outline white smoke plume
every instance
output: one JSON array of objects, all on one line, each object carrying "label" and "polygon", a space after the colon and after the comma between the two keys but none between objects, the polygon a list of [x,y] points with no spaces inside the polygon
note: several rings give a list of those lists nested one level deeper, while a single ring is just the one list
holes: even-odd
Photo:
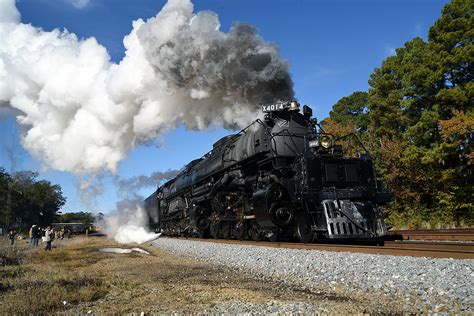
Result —
[{"label": "white smoke plume", "polygon": [[177,170],[168,170],[163,172],[154,172],[148,176],[142,175],[129,178],[119,178],[118,183],[119,188],[118,193],[124,199],[116,203],[116,210],[103,218],[102,222],[98,223],[103,229],[108,238],[112,239],[120,243],[142,243],[159,237],[159,235],[149,232],[148,225],[148,216],[143,206],[144,198],[139,195],[138,191],[145,187],[156,186],[166,180],[175,176],[180,172]]},{"label": "white smoke plume", "polygon": [[132,243],[143,243],[157,238],[159,235],[148,231],[147,227],[148,217],[145,211],[141,200],[123,200],[117,203],[116,210],[113,214],[104,216],[102,223],[97,223],[104,228],[103,229],[108,238],[112,239],[119,243],[127,244]]},{"label": "white smoke plume", "polygon": [[98,197],[105,192],[105,186],[102,182],[103,178],[83,176],[76,179],[75,184],[77,195],[80,199],[83,204],[84,205],[90,208],[94,208]]},{"label": "white smoke plume", "polygon": [[104,227],[104,231],[109,238],[121,243],[142,243],[159,237],[159,235],[149,232],[148,225],[148,216],[143,206],[144,198],[138,194],[139,190],[146,187],[155,187],[162,182],[175,176],[180,172],[177,170],[169,170],[162,172],[154,172],[148,176],[142,175],[129,178],[119,178],[118,183],[119,188],[118,193],[124,199],[118,202],[115,211],[111,214],[105,216],[104,221],[98,225]]},{"label": "white smoke plume", "polygon": [[16,120],[27,129],[21,140],[23,146],[34,156],[53,169],[72,172],[77,175],[99,174],[105,171],[116,173],[119,163],[134,146],[158,137],[181,123],[189,129],[202,130],[214,125],[232,129],[242,127],[255,118],[258,105],[292,97],[293,91],[287,63],[281,59],[277,47],[264,41],[251,26],[236,23],[228,33],[221,32],[217,15],[209,11],[194,13],[190,0],[169,0],[158,14],[146,21],[136,20],[130,33],[124,38],[125,56],[118,64],[111,62],[107,50],[93,38],[81,39],[66,30],[56,29],[50,32],[20,22],[21,17],[13,0],[0,0],[0,107],[10,107],[22,112]]}]

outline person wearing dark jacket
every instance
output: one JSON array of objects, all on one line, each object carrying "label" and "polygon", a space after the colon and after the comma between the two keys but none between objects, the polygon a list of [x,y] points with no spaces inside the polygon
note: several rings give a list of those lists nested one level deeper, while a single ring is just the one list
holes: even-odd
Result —
[{"label": "person wearing dark jacket", "polygon": [[38,243],[40,235],[40,233],[39,229],[37,225],[33,225],[31,230],[32,236],[32,246],[38,247]]},{"label": "person wearing dark jacket", "polygon": [[16,231],[12,229],[11,228],[8,234],[8,236],[11,241],[11,245],[15,245],[14,244],[16,233]]}]

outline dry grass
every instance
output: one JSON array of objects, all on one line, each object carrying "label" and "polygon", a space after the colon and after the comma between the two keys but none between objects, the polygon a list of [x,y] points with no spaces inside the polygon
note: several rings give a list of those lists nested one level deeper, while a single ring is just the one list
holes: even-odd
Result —
[{"label": "dry grass", "polygon": [[[70,245],[56,248],[51,252],[45,252],[41,247],[33,248],[24,240],[18,241],[13,248],[6,240],[2,240],[0,246],[0,257],[4,258],[0,272],[0,314],[19,313],[23,314],[32,313],[47,313],[66,309],[68,304],[77,304],[83,302],[94,301],[104,296],[107,292],[107,286],[103,281],[100,273],[89,273],[85,267],[101,259],[93,255],[91,251],[87,251],[87,247],[76,241],[71,240]],[[64,301],[68,302],[65,306]]]},{"label": "dry grass", "polygon": [[331,310],[338,310],[352,313],[366,310],[365,302],[357,302],[341,297],[310,293],[278,284],[257,280],[238,272],[191,259],[172,255],[150,246],[141,246],[152,255],[134,253],[126,254],[98,253],[98,249],[104,247],[113,247],[118,245],[103,238],[76,238],[65,241],[53,241],[53,251],[45,252],[42,247],[32,248],[26,241],[18,242],[13,249],[5,240],[0,240],[0,257],[9,258],[6,265],[0,267],[0,315],[21,314],[84,314],[90,311],[96,314],[148,313],[152,312],[171,313],[175,312],[186,313],[205,311],[220,303],[232,301],[263,303],[270,301],[291,302],[320,302]]}]

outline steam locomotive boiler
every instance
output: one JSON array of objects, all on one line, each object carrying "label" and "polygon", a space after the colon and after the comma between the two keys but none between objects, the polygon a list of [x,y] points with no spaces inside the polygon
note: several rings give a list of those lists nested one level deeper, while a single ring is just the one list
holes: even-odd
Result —
[{"label": "steam locomotive boiler", "polygon": [[246,239],[260,240],[264,239],[271,240],[295,238],[306,243],[318,239],[359,239],[379,237],[387,234],[379,206],[389,200],[390,195],[376,179],[371,155],[364,149],[354,157],[345,157],[342,146],[338,144],[334,136],[324,132],[312,116],[312,109],[304,105],[302,113],[296,100],[263,106],[262,110],[266,113],[264,120],[258,119],[238,133],[224,137],[216,142],[210,152],[186,165],[178,175],[161,186],[144,201],[151,227],[168,235]]}]

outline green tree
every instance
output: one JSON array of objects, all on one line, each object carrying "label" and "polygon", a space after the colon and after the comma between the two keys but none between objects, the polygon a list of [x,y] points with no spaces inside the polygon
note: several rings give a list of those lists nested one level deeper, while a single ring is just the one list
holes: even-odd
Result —
[{"label": "green tree", "polygon": [[[60,208],[63,206],[66,201],[62,194],[61,187],[44,180],[37,181],[38,174],[28,171],[17,172],[11,177],[5,170],[0,168],[0,200],[6,202],[1,205],[5,205],[2,209],[2,218],[0,218],[3,226],[7,225],[16,227],[24,230],[33,224],[36,224],[44,227],[54,221]],[[8,194],[10,194],[10,206],[8,211],[6,206],[8,198]],[[10,186],[10,192],[8,192],[8,186]]]},{"label": "green tree", "polygon": [[339,124],[344,125],[352,125],[356,131],[366,131],[368,127],[369,120],[368,111],[368,96],[367,92],[357,91],[348,96],[341,99],[334,105],[330,114],[330,119]]},{"label": "green tree", "polygon": [[58,221],[62,223],[81,223],[87,225],[85,226],[90,226],[94,223],[95,219],[94,215],[92,213],[86,212],[74,212],[70,213],[65,213],[60,215]]},{"label": "green tree", "polygon": [[0,226],[5,228],[9,225],[9,221],[11,217],[10,214],[9,204],[8,197],[10,191],[9,186],[11,186],[12,180],[10,174],[7,173],[4,168],[0,168]]},{"label": "green tree", "polygon": [[437,117],[432,111],[433,101],[436,91],[434,87],[436,80],[433,68],[435,67],[431,59],[428,45],[420,38],[416,38],[411,41],[407,42],[404,47],[396,50],[396,55],[388,57],[382,64],[381,68],[376,68],[369,80],[370,85],[368,106],[370,111],[369,115],[374,132],[379,136],[384,136],[394,139],[410,138],[412,142],[418,145],[428,144],[436,137],[435,133],[425,133],[426,129],[432,131],[437,122]]}]

